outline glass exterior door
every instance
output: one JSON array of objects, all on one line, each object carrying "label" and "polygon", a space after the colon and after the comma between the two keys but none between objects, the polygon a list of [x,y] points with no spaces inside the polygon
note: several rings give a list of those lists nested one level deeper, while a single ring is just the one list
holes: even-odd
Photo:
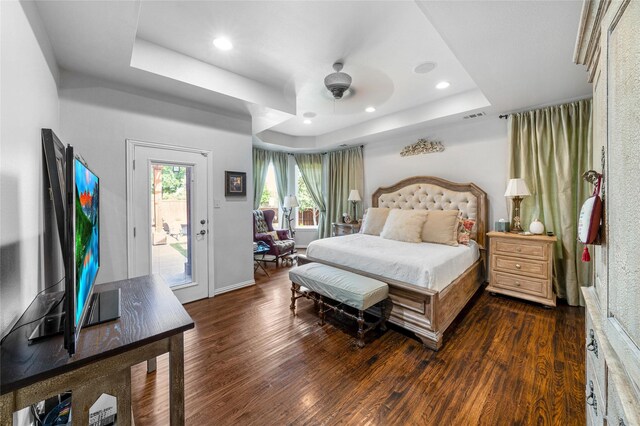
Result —
[{"label": "glass exterior door", "polygon": [[209,261],[208,178],[209,174],[207,156],[200,152],[171,147],[136,145],[133,150],[132,175],[130,205],[131,230],[129,234],[133,241],[130,245],[130,277],[153,274],[161,278],[174,292],[180,301],[185,303],[207,297],[209,293]]}]

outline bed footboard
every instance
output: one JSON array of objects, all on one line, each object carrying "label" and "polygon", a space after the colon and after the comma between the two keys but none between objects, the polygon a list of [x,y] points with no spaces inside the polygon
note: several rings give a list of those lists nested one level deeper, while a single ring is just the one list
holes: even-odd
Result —
[{"label": "bed footboard", "polygon": [[[428,349],[439,350],[442,345],[444,332],[467,304],[484,282],[483,261],[479,259],[452,283],[440,292],[431,292],[419,287],[412,289],[410,285],[395,283],[378,276],[374,277],[379,280],[385,282],[389,285],[389,296],[394,306],[388,321],[414,333]],[[299,265],[312,262],[305,255],[299,255]],[[341,265],[329,264],[340,269]],[[314,258],[314,262],[325,263]],[[357,273],[357,271],[341,267]],[[371,277],[371,274],[363,274]]]}]

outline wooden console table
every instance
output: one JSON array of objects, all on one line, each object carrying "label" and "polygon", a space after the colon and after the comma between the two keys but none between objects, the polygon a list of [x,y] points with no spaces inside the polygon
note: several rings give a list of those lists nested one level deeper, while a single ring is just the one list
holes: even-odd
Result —
[{"label": "wooden console table", "polygon": [[194,322],[162,279],[146,276],[96,286],[97,292],[121,288],[121,317],[117,320],[83,329],[80,333],[76,354],[70,358],[63,346],[63,336],[58,336],[29,345],[27,339],[32,327],[23,327],[7,337],[0,350],[0,425],[11,425],[13,412],[55,395],[68,391],[72,392],[73,425],[87,425],[89,409],[103,392],[117,397],[117,419],[119,425],[130,425],[132,420],[131,409],[131,366],[169,352],[170,396],[170,425],[184,425],[184,349],[183,332],[194,327]]}]

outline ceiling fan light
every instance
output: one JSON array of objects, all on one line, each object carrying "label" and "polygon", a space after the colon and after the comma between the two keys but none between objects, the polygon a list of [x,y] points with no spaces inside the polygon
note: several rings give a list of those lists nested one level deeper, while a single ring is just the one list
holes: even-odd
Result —
[{"label": "ceiling fan light", "polygon": [[326,76],[324,80],[325,87],[330,91],[335,99],[341,99],[346,91],[350,86],[352,82],[351,76],[347,74],[340,71],[343,65],[340,63],[335,63],[333,67],[337,71],[333,73]]}]

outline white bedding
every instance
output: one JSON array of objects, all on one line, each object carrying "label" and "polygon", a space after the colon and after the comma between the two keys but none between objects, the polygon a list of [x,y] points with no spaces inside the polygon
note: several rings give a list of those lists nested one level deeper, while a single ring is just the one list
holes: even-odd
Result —
[{"label": "white bedding", "polygon": [[315,240],[307,247],[307,257],[311,260],[320,260],[366,272],[437,291],[443,290],[468,268],[475,263],[479,256],[478,245],[472,240],[469,246],[461,245],[456,247],[429,243],[414,243],[402,242],[364,234],[353,234],[344,236]]}]

